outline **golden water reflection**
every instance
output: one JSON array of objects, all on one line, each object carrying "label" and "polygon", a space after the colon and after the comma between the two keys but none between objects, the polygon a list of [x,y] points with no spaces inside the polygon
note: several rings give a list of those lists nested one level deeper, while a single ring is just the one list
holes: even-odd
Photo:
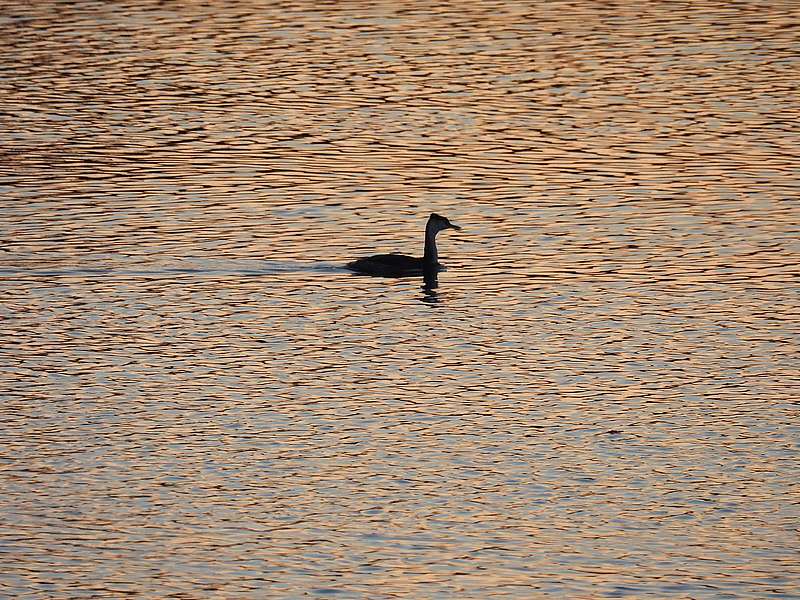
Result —
[{"label": "golden water reflection", "polygon": [[[110,597],[515,597],[789,598],[800,588],[797,548],[798,284],[797,18],[790,3],[624,4],[558,1],[396,5],[232,2],[213,6],[151,2],[1,4],[0,37],[5,63],[0,80],[0,299],[3,404],[0,596],[37,598]],[[434,287],[419,280],[360,278],[340,268],[348,259],[378,252],[421,253],[424,219],[435,210],[465,227],[439,239],[445,270]]]}]

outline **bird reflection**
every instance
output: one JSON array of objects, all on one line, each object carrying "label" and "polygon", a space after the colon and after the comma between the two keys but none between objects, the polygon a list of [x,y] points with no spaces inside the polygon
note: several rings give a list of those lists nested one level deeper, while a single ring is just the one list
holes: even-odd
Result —
[{"label": "bird reflection", "polygon": [[432,270],[424,272],[424,282],[421,288],[423,291],[422,297],[420,298],[422,302],[432,305],[438,304],[440,301],[437,290],[438,286],[438,275],[437,271]]}]

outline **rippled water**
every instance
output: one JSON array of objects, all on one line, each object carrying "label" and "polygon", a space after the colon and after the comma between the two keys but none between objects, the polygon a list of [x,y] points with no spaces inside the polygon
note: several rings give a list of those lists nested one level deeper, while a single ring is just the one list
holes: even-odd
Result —
[{"label": "rippled water", "polygon": [[[800,192],[797,137],[800,31],[794,2],[502,3],[466,1],[453,4],[80,2],[0,3],[0,331],[2,418],[0,464],[0,596],[12,598],[145,597],[155,598],[314,597],[369,598],[799,598],[798,455]],[[434,289],[415,279],[360,278],[341,268],[351,258],[385,250],[420,254],[425,218],[441,211],[464,229],[439,235],[445,271]]]}]

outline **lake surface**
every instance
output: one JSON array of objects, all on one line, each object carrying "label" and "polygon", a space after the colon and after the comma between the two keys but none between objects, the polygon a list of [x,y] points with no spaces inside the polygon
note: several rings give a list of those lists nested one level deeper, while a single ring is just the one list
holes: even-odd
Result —
[{"label": "lake surface", "polygon": [[[800,29],[795,2],[555,2],[272,3],[74,2],[0,3],[0,418],[0,597],[29,599],[100,598],[800,598],[799,460],[800,169],[798,88]],[[435,288],[417,280],[355,276],[341,267],[352,258],[379,252],[421,253],[424,220],[435,210],[464,228],[438,236],[443,271]]]}]

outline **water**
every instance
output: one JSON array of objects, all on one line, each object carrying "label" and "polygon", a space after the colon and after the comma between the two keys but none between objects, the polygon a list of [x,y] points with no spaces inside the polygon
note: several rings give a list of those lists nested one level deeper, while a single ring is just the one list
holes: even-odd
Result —
[{"label": "water", "polygon": [[[0,13],[0,194],[1,441],[0,596],[12,598],[146,597],[157,598],[590,598],[798,598],[798,281],[798,27],[791,3],[555,3],[372,4],[99,2],[3,4]],[[425,218],[435,210],[464,228],[438,237],[445,270],[434,289],[414,280],[355,277],[340,266],[355,257],[388,250],[420,254]]]}]

